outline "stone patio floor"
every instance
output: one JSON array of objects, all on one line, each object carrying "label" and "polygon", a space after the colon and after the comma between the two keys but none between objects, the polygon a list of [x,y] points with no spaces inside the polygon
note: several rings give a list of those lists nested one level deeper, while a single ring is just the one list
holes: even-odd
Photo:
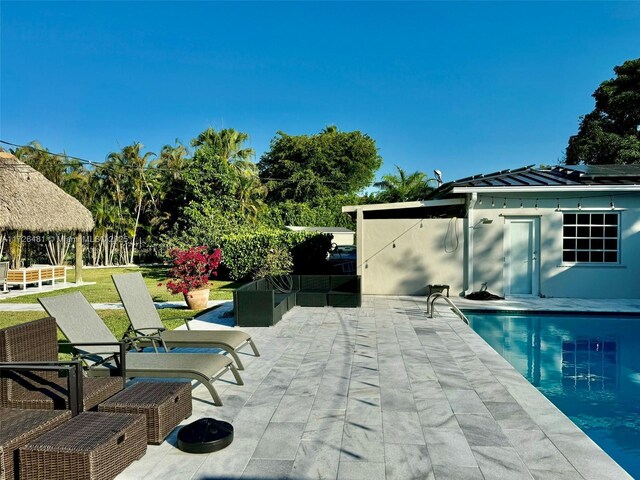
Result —
[{"label": "stone patio floor", "polygon": [[[488,479],[621,479],[630,477],[612,460],[449,309],[443,302],[436,304],[436,318],[426,317],[426,297],[364,297],[362,308],[294,308],[275,327],[248,329],[262,353],[261,357],[243,356],[245,386],[220,381],[216,384],[225,406],[214,408],[203,385],[194,389],[194,413],[184,424],[205,416],[230,421],[235,429],[235,440],[228,448],[211,454],[186,454],[176,448],[177,429],[159,446],[149,446],[145,456],[125,470],[118,479],[354,479]],[[226,328],[196,321],[199,328]]]}]

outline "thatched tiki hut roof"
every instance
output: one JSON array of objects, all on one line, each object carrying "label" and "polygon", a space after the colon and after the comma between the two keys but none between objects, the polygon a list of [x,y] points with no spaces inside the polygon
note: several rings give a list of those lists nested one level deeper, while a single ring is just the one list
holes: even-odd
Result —
[{"label": "thatched tiki hut roof", "polygon": [[86,232],[91,231],[94,226],[93,218],[89,210],[82,205],[79,201],[48,180],[40,173],[11,154],[0,150],[0,230],[26,230],[35,232],[77,231]]},{"label": "thatched tiki hut roof", "polygon": [[[27,230],[33,232],[55,232],[64,231],[87,232],[92,230],[94,226],[93,218],[89,210],[82,205],[79,201],[48,180],[39,172],[4,150],[0,149],[0,231],[7,230]],[[76,268],[77,280],[81,280],[81,237],[79,232],[76,239]]]}]

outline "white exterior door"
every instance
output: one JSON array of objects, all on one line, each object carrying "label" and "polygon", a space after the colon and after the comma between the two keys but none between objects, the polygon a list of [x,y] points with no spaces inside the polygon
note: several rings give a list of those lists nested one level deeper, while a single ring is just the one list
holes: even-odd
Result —
[{"label": "white exterior door", "polygon": [[505,266],[504,270],[505,288],[505,295],[539,295],[539,219],[535,217],[507,218],[505,225]]}]

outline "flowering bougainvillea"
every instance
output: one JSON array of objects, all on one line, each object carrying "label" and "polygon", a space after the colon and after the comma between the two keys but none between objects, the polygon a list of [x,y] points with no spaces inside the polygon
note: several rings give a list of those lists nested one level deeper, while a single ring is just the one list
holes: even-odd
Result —
[{"label": "flowering bougainvillea", "polygon": [[171,293],[176,294],[181,293],[185,294],[191,291],[208,287],[209,277],[217,275],[217,269],[221,260],[221,252],[219,248],[210,254],[206,246],[199,246],[183,250],[176,248],[170,250],[169,255],[173,262],[173,266],[170,272],[170,276],[177,281],[172,280],[167,282],[167,288]]}]

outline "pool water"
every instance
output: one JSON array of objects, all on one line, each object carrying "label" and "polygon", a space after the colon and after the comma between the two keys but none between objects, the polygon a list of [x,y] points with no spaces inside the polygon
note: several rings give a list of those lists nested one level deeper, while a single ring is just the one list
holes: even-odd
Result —
[{"label": "pool water", "polygon": [[465,312],[473,329],[630,474],[640,480],[640,317],[614,316],[537,315]]}]

